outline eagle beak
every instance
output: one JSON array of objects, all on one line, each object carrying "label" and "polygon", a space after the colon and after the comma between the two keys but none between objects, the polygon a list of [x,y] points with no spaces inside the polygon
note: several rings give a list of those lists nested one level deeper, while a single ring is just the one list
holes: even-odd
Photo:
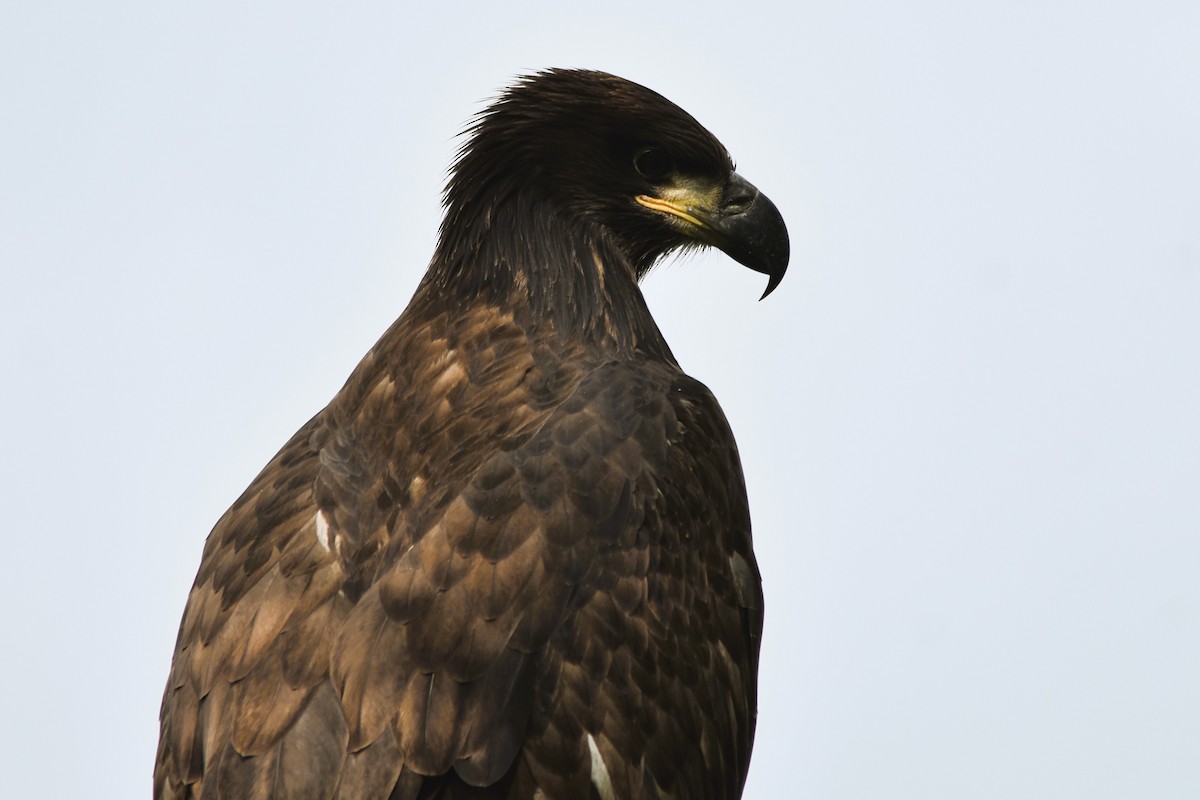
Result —
[{"label": "eagle beak", "polygon": [[686,235],[718,248],[746,267],[769,276],[768,284],[761,299],[770,294],[782,281],[788,265],[790,250],[788,233],[782,217],[775,205],[753,185],[734,172],[723,188],[684,183],[664,188],[660,196],[638,195],[636,201],[645,207],[671,216]]}]

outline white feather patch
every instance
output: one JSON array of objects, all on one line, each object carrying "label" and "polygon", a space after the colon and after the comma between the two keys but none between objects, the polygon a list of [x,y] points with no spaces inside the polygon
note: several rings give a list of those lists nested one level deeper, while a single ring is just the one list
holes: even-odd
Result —
[{"label": "white feather patch", "polygon": [[321,546],[328,552],[330,552],[329,531],[329,525],[323,511],[318,510],[315,516],[316,537]]},{"label": "white feather patch", "polygon": [[587,740],[591,758],[591,780],[596,787],[601,800],[616,800],[610,776],[598,747],[592,735],[588,734]]}]

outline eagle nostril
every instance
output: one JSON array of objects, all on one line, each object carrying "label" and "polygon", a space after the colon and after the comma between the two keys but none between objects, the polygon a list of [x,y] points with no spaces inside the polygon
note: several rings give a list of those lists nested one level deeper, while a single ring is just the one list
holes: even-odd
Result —
[{"label": "eagle nostril", "polygon": [[730,195],[726,197],[721,208],[722,215],[733,215],[743,213],[752,206],[758,195],[757,190],[750,190],[745,187],[739,186],[734,188]]}]

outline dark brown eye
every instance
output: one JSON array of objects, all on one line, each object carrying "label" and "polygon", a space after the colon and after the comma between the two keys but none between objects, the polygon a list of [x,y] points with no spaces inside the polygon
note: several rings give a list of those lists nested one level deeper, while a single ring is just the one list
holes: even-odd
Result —
[{"label": "dark brown eye", "polygon": [[670,158],[663,151],[653,148],[646,148],[637,153],[634,158],[634,167],[642,176],[652,181],[657,181],[663,179],[673,170],[674,166]]}]

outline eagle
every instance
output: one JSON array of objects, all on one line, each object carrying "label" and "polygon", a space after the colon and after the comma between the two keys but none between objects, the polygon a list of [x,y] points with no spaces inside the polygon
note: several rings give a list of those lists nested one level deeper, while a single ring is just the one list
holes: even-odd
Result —
[{"label": "eagle", "polygon": [[790,257],[786,227],[776,206],[738,173],[721,143],[683,109],[641,85],[598,71],[553,69],[519,78],[470,124],[444,191],[445,214],[432,260],[407,308],[368,352],[330,403],[289,439],[210,531],[183,616],[162,703],[153,788],[155,798],[398,800],[730,800],[741,796],[754,737],[762,599],[743,474],[729,425],[711,391],[681,369],[651,316],[637,282],[671,251],[711,244],[778,285]]}]

